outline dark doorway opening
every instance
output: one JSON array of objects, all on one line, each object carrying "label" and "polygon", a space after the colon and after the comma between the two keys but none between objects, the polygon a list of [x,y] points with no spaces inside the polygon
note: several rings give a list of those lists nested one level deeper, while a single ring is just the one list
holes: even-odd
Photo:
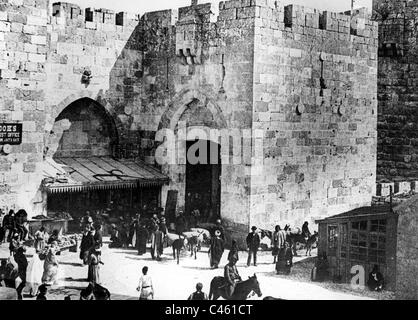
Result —
[{"label": "dark doorway opening", "polygon": [[[187,141],[187,152],[186,177],[186,188],[185,211],[186,215],[190,217],[195,209],[199,210],[200,216],[198,222],[212,222],[220,217],[221,183],[220,185],[221,169],[220,145],[211,141],[203,140],[196,140],[194,141]],[[196,157],[189,157],[193,155]]]}]

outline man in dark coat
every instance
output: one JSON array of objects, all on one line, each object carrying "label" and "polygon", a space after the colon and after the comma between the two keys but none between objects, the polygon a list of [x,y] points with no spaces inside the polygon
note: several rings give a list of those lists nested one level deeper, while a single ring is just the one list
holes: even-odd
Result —
[{"label": "man in dark coat", "polygon": [[147,229],[144,224],[145,223],[139,223],[138,227],[136,231],[136,238],[137,236],[136,244],[138,251],[138,255],[142,255],[146,253],[146,247],[149,236],[149,233]]},{"label": "man in dark coat", "polygon": [[101,249],[103,245],[103,238],[102,227],[100,223],[96,223],[95,226],[95,232],[93,237],[94,241],[94,247],[96,248],[95,250],[98,255],[101,256]]},{"label": "man in dark coat", "polygon": [[16,253],[14,256],[14,258],[18,266],[18,276],[20,277],[21,281],[21,282],[17,288],[16,288],[18,296],[18,300],[22,300],[23,299],[22,294],[22,292],[26,285],[26,275],[28,264],[27,258],[26,258],[25,254],[25,250],[23,247],[19,247],[21,248],[18,248]]},{"label": "man in dark coat", "polygon": [[215,230],[215,235],[216,236],[211,239],[211,243],[209,251],[210,257],[210,264],[211,268],[217,269],[222,257],[224,250],[224,242],[221,238],[220,236],[221,234],[219,230]]},{"label": "man in dark coat", "polygon": [[258,249],[260,245],[260,237],[256,231],[257,231],[257,227],[253,226],[251,229],[252,231],[253,232],[249,233],[246,239],[247,246],[249,251],[248,256],[247,262],[247,266],[250,266],[251,262],[251,256],[253,256],[254,262],[254,266],[257,266],[257,255]]},{"label": "man in dark coat", "polygon": [[80,246],[80,258],[83,262],[83,266],[88,264],[88,259],[90,251],[94,246],[95,241],[92,229],[91,229],[87,226],[85,226],[85,231],[83,234]]},{"label": "man in dark coat", "polygon": [[[221,234],[220,236],[223,241],[225,241],[225,233],[224,228],[223,228],[221,219],[217,219],[215,223],[215,227],[214,229],[215,231],[218,230],[222,233]],[[214,236],[214,234],[213,234],[210,236]]]},{"label": "man in dark coat", "polygon": [[178,214],[178,215],[175,222],[176,233],[179,235],[186,231],[186,220],[182,211],[181,210]]}]

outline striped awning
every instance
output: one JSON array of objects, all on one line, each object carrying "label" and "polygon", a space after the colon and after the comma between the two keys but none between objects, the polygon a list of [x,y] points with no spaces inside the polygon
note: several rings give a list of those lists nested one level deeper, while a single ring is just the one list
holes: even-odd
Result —
[{"label": "striped awning", "polygon": [[140,161],[135,160],[116,160],[110,157],[91,157],[87,158],[65,158],[53,159],[49,158],[44,161],[43,173],[44,177],[42,185],[45,190],[50,193],[77,192],[89,190],[120,189],[159,186],[168,182],[168,178],[162,174],[156,169]]}]

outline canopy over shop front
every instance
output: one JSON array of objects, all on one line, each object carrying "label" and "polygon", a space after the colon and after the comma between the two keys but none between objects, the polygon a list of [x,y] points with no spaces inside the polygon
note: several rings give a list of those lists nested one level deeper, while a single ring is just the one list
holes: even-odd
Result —
[{"label": "canopy over shop front", "polygon": [[116,160],[110,157],[91,157],[87,158],[63,158],[55,159],[49,158],[44,161],[43,174],[43,189],[50,193],[78,192],[92,190],[121,189],[139,187],[153,187],[160,186],[168,182],[168,178],[152,167],[138,160]]}]

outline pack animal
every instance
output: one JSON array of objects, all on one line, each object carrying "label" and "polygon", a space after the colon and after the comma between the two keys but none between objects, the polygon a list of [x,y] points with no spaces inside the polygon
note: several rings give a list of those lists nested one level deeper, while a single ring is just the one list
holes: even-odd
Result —
[{"label": "pack animal", "polygon": [[306,250],[306,256],[311,255],[311,251],[315,246],[318,240],[318,234],[315,230],[314,234],[308,237],[301,232],[300,228],[297,228],[293,230],[289,229],[291,231],[287,231],[288,237],[290,241],[294,257],[295,256],[299,255],[297,254],[298,244],[301,244]]},{"label": "pack animal", "polygon": [[197,258],[197,252],[201,250],[202,244],[204,241],[204,233],[202,232],[188,231],[190,232],[184,232],[182,235],[186,237],[188,244],[188,248],[190,251],[191,256],[195,255],[194,256],[196,260]]},{"label": "pack animal", "polygon": [[178,236],[179,238],[173,241],[172,245],[173,253],[173,257],[176,261],[177,258],[177,264],[179,264],[180,254],[182,250],[186,250],[188,241],[187,240],[186,238],[182,236]]},{"label": "pack animal", "polygon": [[260,289],[259,283],[255,274],[253,276],[248,278],[248,280],[237,283],[234,292],[232,296],[228,296],[226,291],[225,282],[225,277],[215,277],[211,282],[210,287],[209,300],[217,300],[221,297],[226,300],[247,300],[250,294],[254,292],[259,297],[263,296]]},{"label": "pack animal", "polygon": [[308,257],[308,253],[310,257],[311,255],[311,250],[315,247],[316,247],[319,237],[319,235],[317,231],[314,231],[314,234],[310,236],[306,243],[306,254]]}]

